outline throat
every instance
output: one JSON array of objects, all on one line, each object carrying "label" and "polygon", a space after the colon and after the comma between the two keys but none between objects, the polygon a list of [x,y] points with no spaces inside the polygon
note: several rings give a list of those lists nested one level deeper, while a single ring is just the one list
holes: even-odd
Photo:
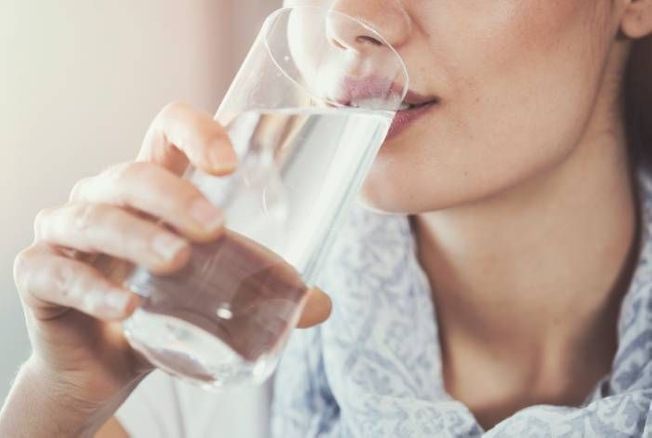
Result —
[{"label": "throat", "polygon": [[[569,216],[560,211],[545,223],[525,214],[521,219],[500,215],[502,223],[493,224],[477,215],[471,221],[438,214],[411,217],[412,225],[417,242],[418,258],[430,283],[440,337],[444,383],[449,394],[466,405],[486,431],[525,407],[542,404],[579,406],[586,400],[601,379],[609,374],[618,345],[617,328],[622,299],[628,289],[639,252],[638,208],[634,197],[624,193],[612,207],[616,213],[605,212],[600,218],[573,220],[572,215],[579,216],[577,209]],[[583,210],[596,216],[599,209],[584,204]],[[530,222],[537,225],[528,229]]]},{"label": "throat", "polygon": [[580,406],[594,390],[601,379],[610,373],[617,346],[615,323],[602,329],[603,333],[592,332],[585,340],[567,340],[567,345],[556,345],[550,339],[526,340],[484,339],[480,341],[453,335],[445,329],[440,330],[442,353],[443,376],[445,387],[450,396],[466,405],[484,429],[488,430],[503,420],[530,406],[545,404],[564,406]]},{"label": "throat", "polygon": [[442,263],[442,259],[419,249],[419,258],[429,278],[439,331],[444,384],[449,395],[467,406],[481,426],[487,430],[526,407],[543,404],[566,406],[580,406],[596,387],[600,380],[610,373],[618,345],[617,328],[622,299],[629,288],[638,253],[638,239],[633,238],[622,250],[622,259],[602,268],[602,282],[575,283],[574,278],[563,286],[558,275],[552,284],[532,282],[528,284],[513,280],[511,290],[505,282],[492,285],[492,276],[487,274],[483,290],[465,289],[466,282],[448,281],[444,274],[435,278],[434,272],[442,273],[446,270],[432,269]]}]

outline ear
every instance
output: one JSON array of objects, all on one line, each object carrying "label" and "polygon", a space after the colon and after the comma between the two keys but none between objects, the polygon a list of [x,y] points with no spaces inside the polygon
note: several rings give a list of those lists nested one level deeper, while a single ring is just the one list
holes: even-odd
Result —
[{"label": "ear", "polygon": [[632,39],[638,39],[646,36],[652,34],[652,0],[625,0],[623,7],[624,7],[621,24],[621,30],[624,35]]}]

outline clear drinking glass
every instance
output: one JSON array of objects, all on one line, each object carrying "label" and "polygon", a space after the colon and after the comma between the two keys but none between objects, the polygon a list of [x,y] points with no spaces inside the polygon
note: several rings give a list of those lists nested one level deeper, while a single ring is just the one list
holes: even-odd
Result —
[{"label": "clear drinking glass", "polygon": [[259,35],[218,110],[216,118],[226,128],[240,160],[237,172],[226,177],[213,177],[191,167],[185,174],[207,197],[225,212],[227,232],[214,243],[193,245],[190,261],[180,272],[160,277],[136,266],[128,277],[125,284],[144,297],[142,305],[124,325],[127,340],[156,366],[176,376],[210,388],[247,383],[260,383],[272,373],[288,333],[296,324],[309,285],[314,279],[327,246],[337,231],[337,224],[358,190],[408,89],[407,67],[394,49],[369,25],[334,10],[308,6],[279,9],[267,18]]}]

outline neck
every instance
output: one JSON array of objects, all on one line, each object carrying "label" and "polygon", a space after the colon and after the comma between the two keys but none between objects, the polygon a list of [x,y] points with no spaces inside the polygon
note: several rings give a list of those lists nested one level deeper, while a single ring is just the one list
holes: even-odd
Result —
[{"label": "neck", "polygon": [[445,210],[415,215],[414,222],[419,244],[419,257],[430,280],[438,316],[445,362],[485,353],[495,359],[497,354],[523,365],[531,375],[533,369],[542,369],[554,357],[550,374],[568,375],[569,368],[579,367],[578,362],[611,359],[615,352],[618,309],[635,246],[637,211],[624,131],[608,104],[609,98],[598,104],[582,140],[564,162],[513,189],[488,199]]},{"label": "neck", "polygon": [[[548,333],[559,318],[549,318],[571,311],[576,320],[579,310],[593,312],[617,284],[633,242],[636,228],[636,211],[630,174],[625,157],[615,152],[617,148],[595,143],[588,153],[592,163],[578,156],[546,175],[500,198],[444,211],[421,214],[416,219],[422,249],[421,254],[426,260],[436,298],[448,297],[445,302],[469,314],[471,320],[458,322],[469,329],[493,327],[497,330],[505,329],[503,335],[520,336],[526,332],[514,333],[514,322],[523,317],[531,329],[542,328]],[[497,315],[496,323],[488,326],[482,322]],[[505,314],[513,314],[515,318],[504,319]]]}]

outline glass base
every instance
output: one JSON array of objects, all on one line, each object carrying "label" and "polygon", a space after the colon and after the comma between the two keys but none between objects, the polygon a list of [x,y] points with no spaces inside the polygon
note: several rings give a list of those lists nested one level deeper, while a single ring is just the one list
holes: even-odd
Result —
[{"label": "glass base", "polygon": [[130,319],[125,322],[124,329],[127,338],[132,347],[142,353],[153,365],[174,376],[207,389],[213,389],[250,384],[255,385],[263,382],[273,373],[279,355],[263,355],[254,362],[247,361],[226,344],[204,330],[181,319],[138,309]]}]

